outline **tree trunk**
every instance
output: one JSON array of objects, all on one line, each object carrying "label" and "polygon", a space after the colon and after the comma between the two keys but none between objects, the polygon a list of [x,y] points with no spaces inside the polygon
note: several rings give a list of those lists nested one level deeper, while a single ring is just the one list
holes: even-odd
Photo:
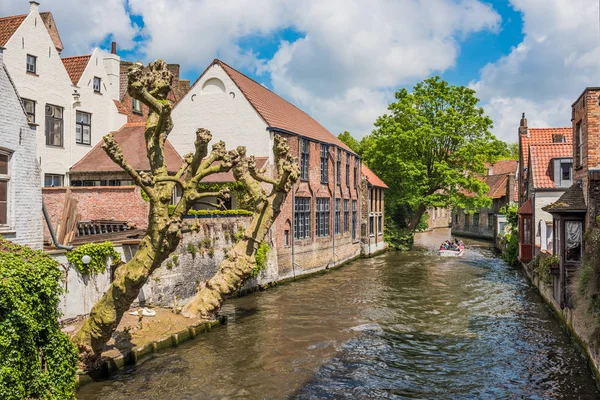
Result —
[{"label": "tree trunk", "polygon": [[426,209],[426,207],[422,204],[420,204],[415,211],[411,218],[409,222],[408,227],[411,231],[414,231],[419,223],[423,214],[425,213]]},{"label": "tree trunk", "polygon": [[224,301],[242,287],[249,277],[256,264],[255,257],[256,251],[266,236],[274,221],[285,198],[287,193],[278,192],[267,197],[262,205],[258,207],[250,225],[246,230],[243,237],[232,249],[225,260],[221,263],[215,276],[199,286],[199,291],[189,303],[184,307],[182,314],[189,318],[198,318],[202,320],[211,320],[215,319]]},{"label": "tree trunk", "polygon": [[[150,224],[146,233],[141,242],[138,250],[130,261],[120,267],[116,270],[114,279],[107,291],[93,307],[88,318],[73,339],[82,354],[82,361],[88,362],[100,354],[120,322],[124,313],[128,310],[132,303],[138,296],[142,287],[147,281],[149,277],[178,246],[181,235],[179,229],[175,230],[173,224],[168,222],[168,212],[166,207],[159,207],[160,210],[152,209],[150,213]],[[160,225],[164,229],[157,229]]]}]

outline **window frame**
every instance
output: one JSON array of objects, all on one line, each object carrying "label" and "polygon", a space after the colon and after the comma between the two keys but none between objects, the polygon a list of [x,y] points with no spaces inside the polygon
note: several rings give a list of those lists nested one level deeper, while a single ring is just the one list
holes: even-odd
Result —
[{"label": "window frame", "polygon": [[[132,113],[138,115],[143,115],[142,105],[141,101],[138,100],[132,97]],[[139,104],[139,109],[136,109],[136,104]]]},{"label": "window frame", "polygon": [[[27,118],[29,124],[35,124],[36,116],[36,101],[25,98],[21,98],[22,104],[26,114]],[[32,104],[33,112],[29,112],[26,105],[27,102],[31,104]],[[30,120],[30,115],[32,118],[32,120]]]},{"label": "window frame", "polygon": [[[48,103],[46,103],[45,108],[45,125],[46,145],[56,147],[64,147],[64,108],[59,106]],[[60,121],[61,130],[60,135],[60,144],[51,143],[49,133],[50,126],[49,119],[51,123],[51,121],[55,120]],[[47,107],[52,107],[61,110],[61,118],[59,119],[53,116],[47,115]]]},{"label": "window frame", "polygon": [[577,140],[576,147],[576,157],[577,163],[576,168],[579,168],[583,166],[583,136],[582,123],[580,120],[576,125],[576,142]]},{"label": "window frame", "polygon": [[356,189],[358,186],[358,161],[359,163],[358,157],[355,157],[354,166],[354,188]]},{"label": "window frame", "polygon": [[310,151],[310,142],[306,139],[301,138],[300,141],[300,180],[304,181],[308,181],[309,177],[309,173]]},{"label": "window frame", "polygon": [[[26,72],[29,73],[37,75],[37,56],[32,55],[30,54],[26,54]],[[33,70],[30,70],[29,66],[31,65],[33,66]],[[30,61],[30,56],[33,61],[32,65],[29,61]]]},{"label": "window frame", "polygon": [[345,233],[349,232],[350,228],[350,200],[348,199],[344,199],[344,205],[343,203],[344,213],[344,224],[343,228],[344,233]]},{"label": "window frame", "polygon": [[348,151],[346,154],[346,185],[349,189],[350,185],[350,154]]},{"label": "window frame", "polygon": [[474,213],[473,216],[473,226],[475,227],[479,227],[480,225],[480,213]]},{"label": "window frame", "polygon": [[320,166],[321,170],[320,175],[321,183],[326,185],[329,181],[328,171],[329,155],[329,145],[325,144],[320,144]]},{"label": "window frame", "polygon": [[330,198],[316,198],[316,237],[330,237]]},{"label": "window frame", "polygon": [[[76,110],[76,143],[79,144],[87,145],[91,145],[92,121],[91,123],[92,115],[93,114],[84,111]],[[78,118],[79,114],[84,114],[88,116],[89,118],[89,123],[86,124],[86,123],[78,121]],[[83,139],[83,133],[84,127],[88,127],[89,129],[89,134],[88,138],[90,140],[86,143]],[[81,135],[81,140],[78,140],[77,135],[78,135],[77,130],[79,127]]]},{"label": "window frame", "polygon": [[[102,93],[101,88],[102,83],[102,79],[100,77],[94,76],[93,79],[93,89],[94,93]],[[96,83],[98,83],[98,85],[96,88]]]},{"label": "window frame", "polygon": [[494,226],[494,214],[490,213],[488,215],[488,228],[493,228]]},{"label": "window frame", "polygon": [[383,233],[383,217],[380,213],[377,217],[377,229],[378,235],[382,235]]},{"label": "window frame", "polygon": [[336,169],[336,184],[339,186],[341,186],[341,150],[339,147],[337,152]]},{"label": "window frame", "polygon": [[[44,187],[64,187],[64,178],[65,176],[61,174],[46,173],[45,175],[44,173]],[[60,184],[58,185],[48,185],[47,186],[46,181],[50,176],[53,179],[58,177],[60,182]]]},{"label": "window frame", "polygon": [[334,210],[334,234],[337,235],[341,234],[341,220],[340,222],[341,214],[341,201],[340,197],[335,199]]},{"label": "window frame", "polygon": [[5,183],[6,187],[6,193],[5,191],[6,199],[5,201],[0,200],[0,204],[5,204],[4,215],[5,223],[2,223],[2,217],[0,213],[0,231],[6,230],[10,228],[10,206],[11,174],[11,164],[12,152],[5,150],[0,149],[0,156],[6,157],[6,173],[2,173],[0,170],[0,183]]},{"label": "window frame", "polygon": [[311,231],[310,216],[310,197],[296,197],[294,200],[294,240],[305,240],[310,238]]}]

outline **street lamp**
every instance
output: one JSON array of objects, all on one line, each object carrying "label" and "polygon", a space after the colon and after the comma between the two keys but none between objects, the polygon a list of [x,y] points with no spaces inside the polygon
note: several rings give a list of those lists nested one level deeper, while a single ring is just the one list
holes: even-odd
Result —
[{"label": "street lamp", "polygon": [[91,261],[91,257],[88,255],[84,255],[81,260],[83,264],[88,265]]}]

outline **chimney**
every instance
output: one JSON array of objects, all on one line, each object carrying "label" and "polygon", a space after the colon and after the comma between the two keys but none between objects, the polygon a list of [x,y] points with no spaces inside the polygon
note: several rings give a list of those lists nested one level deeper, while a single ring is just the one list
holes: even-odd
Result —
[{"label": "chimney", "polygon": [[34,0],[30,0],[32,1],[29,1],[30,5],[30,12],[38,12],[38,10],[40,3]]},{"label": "chimney", "polygon": [[523,113],[522,116],[521,121],[520,119],[519,135],[527,135],[528,133],[527,124],[527,120],[525,117],[525,113]]},{"label": "chimney", "polygon": [[120,101],[120,72],[121,62],[120,57],[116,54],[116,50],[117,46],[114,40],[111,44],[111,52],[108,54],[104,53],[103,63],[107,75],[109,87],[109,91],[112,99]]}]

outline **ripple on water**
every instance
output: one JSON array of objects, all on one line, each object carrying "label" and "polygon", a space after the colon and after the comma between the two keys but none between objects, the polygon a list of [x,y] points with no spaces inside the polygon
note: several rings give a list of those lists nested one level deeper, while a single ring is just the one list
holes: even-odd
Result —
[{"label": "ripple on water", "polygon": [[[481,244],[467,242],[468,251],[464,259],[443,259],[431,252],[392,253],[376,258],[355,262],[341,269],[228,302],[222,311],[229,316],[229,324],[178,348],[158,355],[120,373],[113,380],[87,385],[78,394],[79,399],[223,399],[227,398],[264,399],[290,398],[309,399],[345,398],[353,399],[388,398],[470,399],[521,398],[600,398],[592,376],[581,356],[519,271],[492,257],[491,251]],[[439,243],[441,238],[435,237],[429,241]]]}]

